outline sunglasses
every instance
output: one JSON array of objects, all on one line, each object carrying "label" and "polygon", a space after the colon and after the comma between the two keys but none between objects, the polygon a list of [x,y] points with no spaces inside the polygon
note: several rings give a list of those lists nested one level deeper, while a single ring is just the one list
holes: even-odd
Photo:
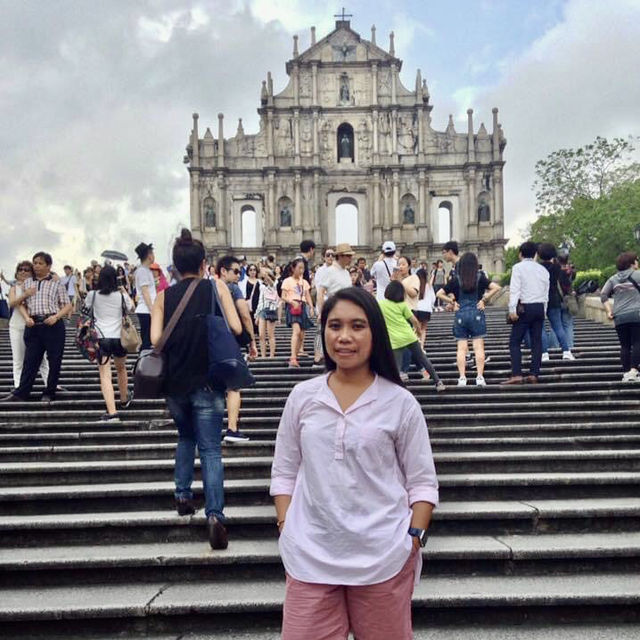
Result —
[{"label": "sunglasses", "polygon": [[324,256],[326,257],[334,257],[334,254],[333,253],[329,253]]},{"label": "sunglasses", "polygon": [[240,275],[241,271],[240,269],[232,269],[231,271],[236,275]]},{"label": "sunglasses", "polygon": [[28,267],[21,267],[17,270],[20,272],[27,272],[31,273],[32,271],[32,269]]}]

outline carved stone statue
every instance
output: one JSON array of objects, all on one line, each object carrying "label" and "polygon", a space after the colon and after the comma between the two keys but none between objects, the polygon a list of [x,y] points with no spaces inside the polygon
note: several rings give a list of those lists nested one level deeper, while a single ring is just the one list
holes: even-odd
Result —
[{"label": "carved stone statue", "polygon": [[282,209],[281,208],[280,215],[280,227],[292,227],[292,215],[289,207],[286,203]]},{"label": "carved stone statue", "polygon": [[205,227],[216,227],[215,211],[215,207],[214,202],[211,198],[207,198],[204,203],[204,215]]},{"label": "carved stone statue", "polygon": [[382,154],[391,155],[391,126],[389,121],[388,114],[382,113],[379,116],[378,128],[380,137],[379,144],[379,149]]},{"label": "carved stone statue", "polygon": [[350,99],[350,95],[349,80],[347,75],[343,74],[340,79],[340,90],[339,95],[341,103],[348,103]]},{"label": "carved stone statue", "polygon": [[490,207],[487,201],[485,196],[481,196],[479,199],[478,212],[478,222],[490,222]]},{"label": "carved stone statue", "polygon": [[403,212],[403,224],[415,224],[415,211],[413,207],[412,207],[410,203],[406,203]]},{"label": "carved stone statue", "polygon": [[349,135],[346,132],[341,135],[339,146],[339,158],[352,158],[353,155],[352,150],[352,141]]}]

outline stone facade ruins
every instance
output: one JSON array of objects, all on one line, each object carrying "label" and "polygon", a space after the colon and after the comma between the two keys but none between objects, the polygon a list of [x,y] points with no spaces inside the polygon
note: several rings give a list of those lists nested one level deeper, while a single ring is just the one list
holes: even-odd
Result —
[{"label": "stone facade ruins", "polygon": [[[463,250],[475,250],[487,271],[502,271],[504,239],[503,198],[503,153],[506,141],[494,107],[491,134],[482,125],[474,131],[473,111],[468,109],[468,132],[457,133],[451,116],[445,132],[431,129],[432,104],[426,82],[418,69],[414,89],[408,91],[398,79],[403,62],[395,56],[393,32],[388,52],[376,44],[375,26],[368,41],[351,29],[349,20],[340,19],[334,31],[318,42],[312,27],[310,48],[299,53],[297,35],[294,39],[293,58],[285,64],[290,83],[275,95],[270,72],[262,85],[259,133],[245,134],[241,119],[234,137],[224,138],[222,113],[218,115],[217,138],[208,129],[201,139],[198,130],[198,114],[193,115],[193,126],[185,158],[190,175],[190,219],[193,233],[203,240],[211,257],[228,251],[245,254],[252,260],[271,252],[283,260],[294,254],[301,239],[312,238],[319,247],[336,245],[338,205],[349,204],[357,208],[357,252],[373,258],[383,241],[392,238],[406,255],[428,259],[438,257],[443,233],[459,241]],[[255,246],[247,246],[243,225],[255,225]]]}]

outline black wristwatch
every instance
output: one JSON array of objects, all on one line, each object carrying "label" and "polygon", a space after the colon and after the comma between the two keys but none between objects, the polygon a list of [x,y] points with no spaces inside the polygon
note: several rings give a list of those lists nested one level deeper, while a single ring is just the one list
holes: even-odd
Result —
[{"label": "black wristwatch", "polygon": [[408,529],[408,533],[410,536],[418,538],[420,545],[423,549],[426,545],[428,537],[427,530],[411,527]]}]

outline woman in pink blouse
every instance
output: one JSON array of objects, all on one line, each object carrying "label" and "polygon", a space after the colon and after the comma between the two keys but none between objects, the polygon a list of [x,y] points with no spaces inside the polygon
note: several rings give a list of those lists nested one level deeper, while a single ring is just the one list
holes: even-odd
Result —
[{"label": "woman in pink blouse", "polygon": [[433,509],[438,503],[438,486],[426,423],[418,402],[401,384],[382,314],[375,299],[363,289],[349,288],[335,293],[322,308],[321,331],[327,374],[297,384],[288,398],[278,430],[270,491],[275,501],[280,538],[279,548],[287,574],[282,640],[317,640],[347,638],[350,630],[364,640],[412,639],[411,597],[422,567],[420,547],[424,545]]}]

